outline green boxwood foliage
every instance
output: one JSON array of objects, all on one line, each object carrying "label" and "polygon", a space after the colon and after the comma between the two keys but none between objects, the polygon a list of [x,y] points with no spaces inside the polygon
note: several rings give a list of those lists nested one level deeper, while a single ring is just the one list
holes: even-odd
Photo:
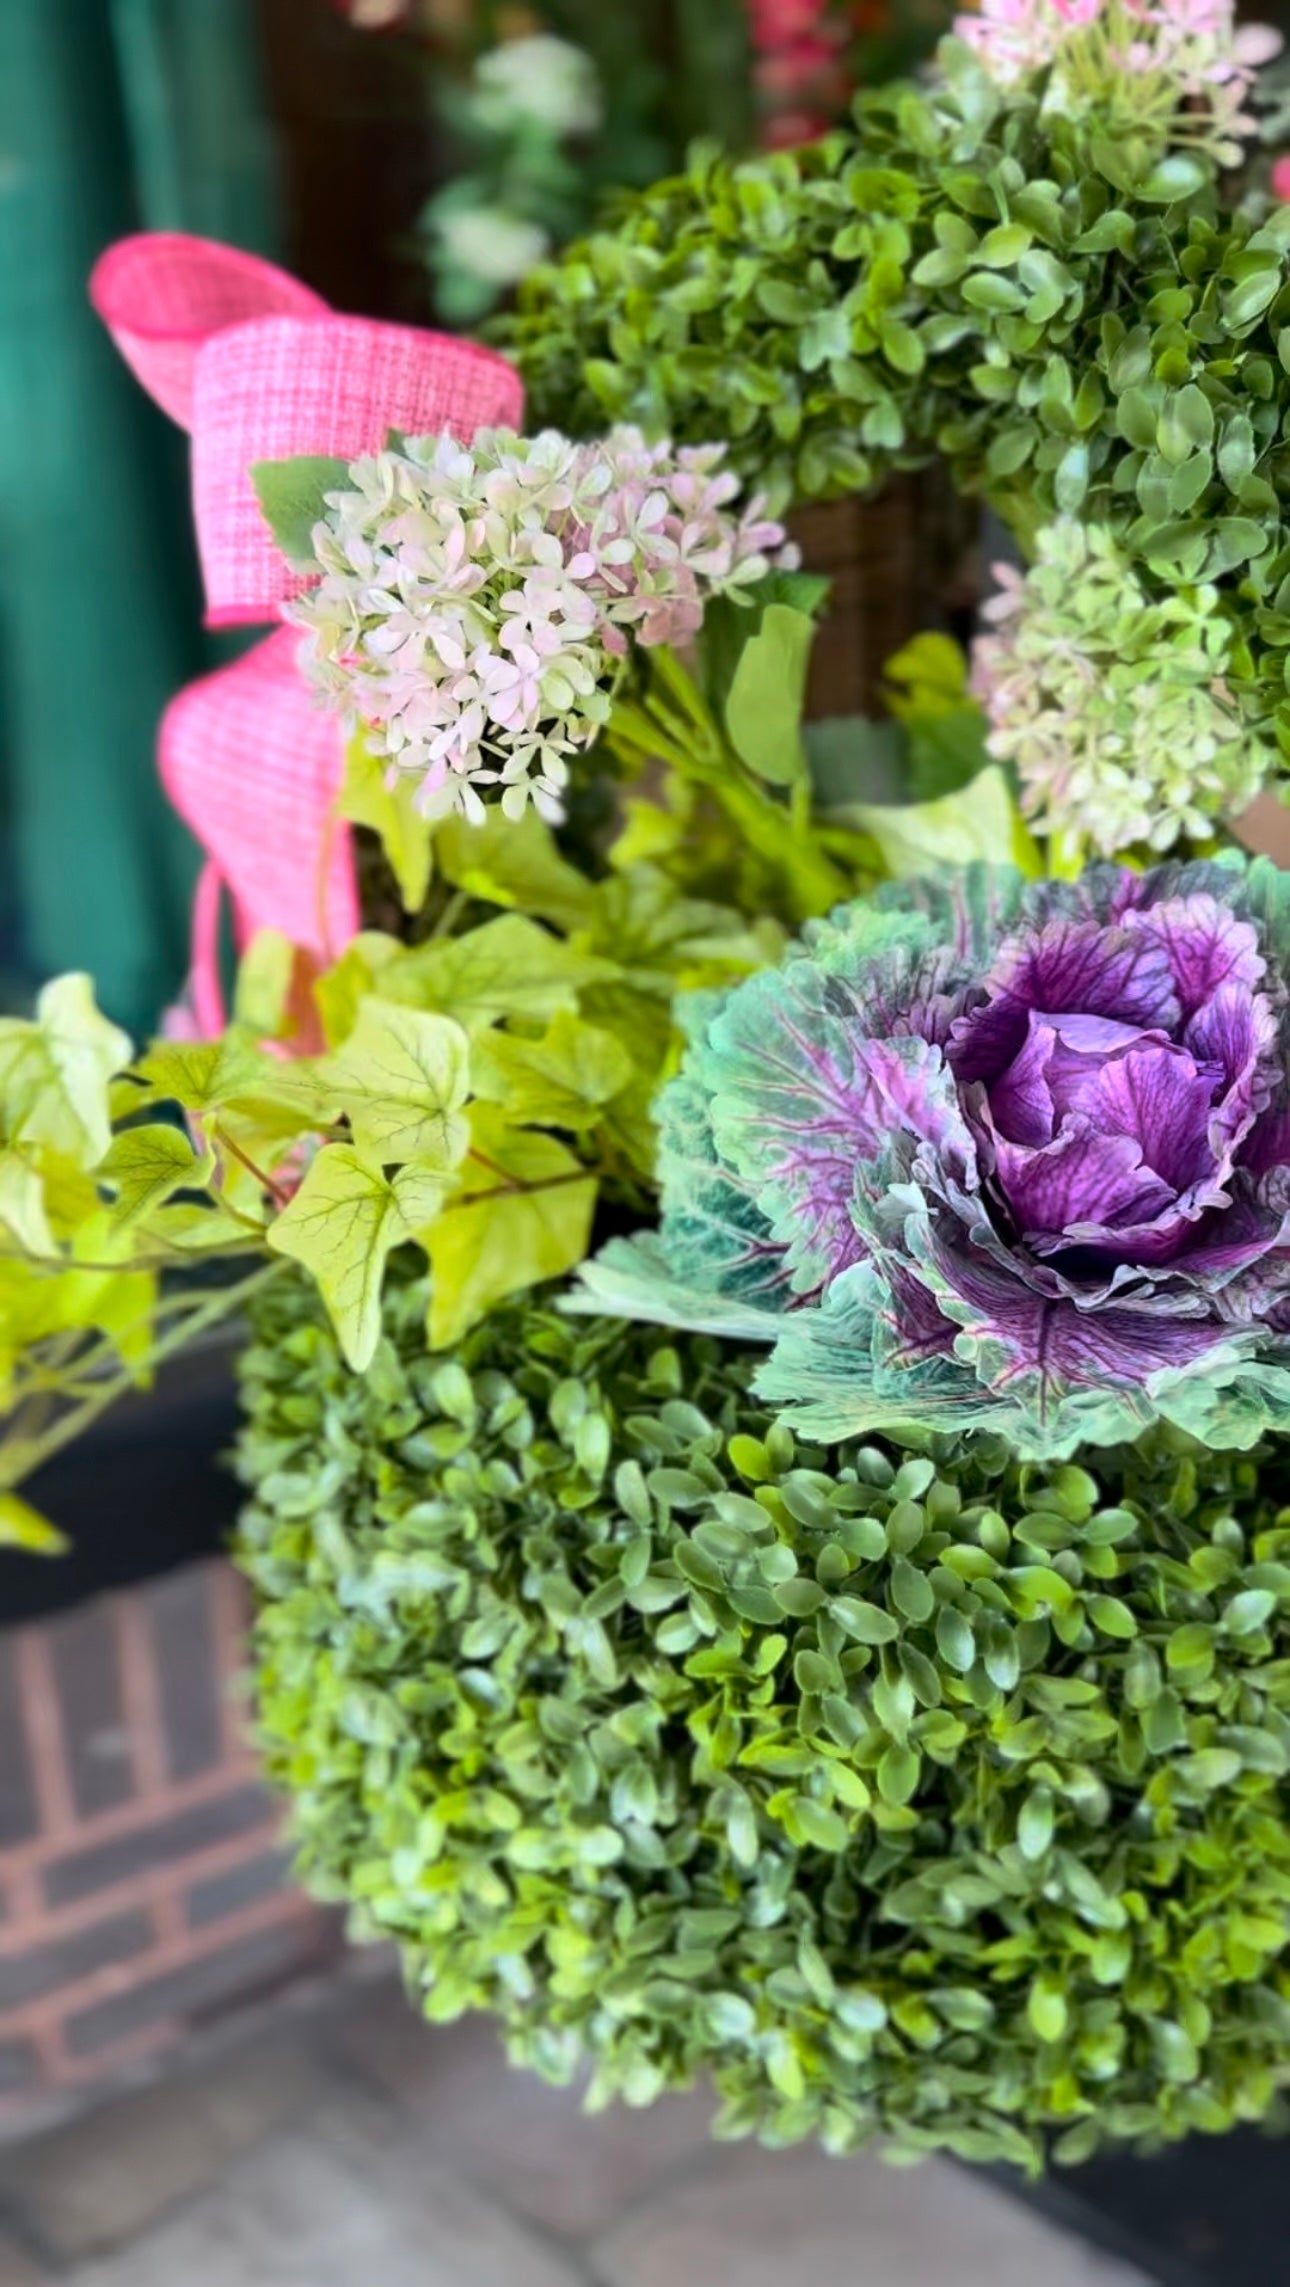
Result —
[{"label": "green boxwood foliage", "polygon": [[1035,96],[997,89],[967,50],[950,46],[946,76],[935,87],[867,90],[856,102],[856,126],[802,150],[738,163],[705,152],[687,173],[624,203],[612,227],[579,243],[528,281],[506,339],[525,372],[532,419],[588,431],[625,417],[690,441],[729,437],[742,474],[783,499],[860,491],[888,470],[943,456],[961,486],[983,489],[1024,539],[1059,514],[1105,523],[1161,583],[1225,581],[1251,654],[1235,668],[1256,722],[1279,714],[1290,752],[1283,666],[1290,637],[1290,537],[1283,519],[1290,382],[1290,208],[1267,218],[1224,210],[1213,163],[1186,151],[1151,157],[1072,118],[1042,119]]},{"label": "green boxwood foliage", "polygon": [[259,1717],[271,1772],[293,1799],[304,1873],[323,1896],[351,1900],[360,1932],[397,1938],[432,2018],[485,2007],[502,2019],[515,2058],[559,2079],[593,2059],[593,2097],[643,2103],[707,2070],[725,2099],[723,2131],[851,2148],[884,2131],[901,2146],[1037,2166],[1049,2144],[1071,2162],[1109,2138],[1148,2144],[1268,2115],[1290,2075],[1290,1842],[1283,1797],[1290,1745],[1290,1511],[1285,1449],[1214,1455],[1169,1431],[1084,1468],[1020,1466],[989,1439],[900,1457],[872,1446],[806,1451],[747,1398],[745,1366],[715,1344],[511,1307],[494,1314],[447,1357],[423,1351],[424,1287],[411,1279],[387,1295],[386,1336],[369,1377],[348,1373],[314,1299],[290,1275],[262,1301],[258,1340],[245,1358],[243,1563],[258,1591]]}]

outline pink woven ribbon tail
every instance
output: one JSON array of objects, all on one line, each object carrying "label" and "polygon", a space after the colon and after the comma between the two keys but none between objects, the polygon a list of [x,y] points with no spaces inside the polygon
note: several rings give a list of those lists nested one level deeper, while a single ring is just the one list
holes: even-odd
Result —
[{"label": "pink woven ribbon tail", "polygon": [[[310,289],[272,265],[213,242],[165,233],[131,237],[107,249],[91,276],[90,297],[132,370],[163,409],[191,432],[194,507],[210,625],[271,623],[307,582],[281,555],[264,520],[249,474],[253,463],[308,454],[353,460],[382,447],[391,428],[412,436],[448,432],[467,442],[482,425],[518,426],[524,409],[520,378],[503,357],[450,336],[335,314]],[[162,783],[209,859],[195,914],[198,959],[194,982],[202,1022],[221,1004],[216,947],[221,886],[229,891],[238,942],[264,927],[280,931],[315,962],[333,958],[361,924],[350,834],[334,817],[343,764],[342,732],[333,718],[316,710],[296,663],[297,635],[281,629],[240,660],[182,691],[164,716],[160,746]]]},{"label": "pink woven ribbon tail", "polygon": [[348,830],[334,818],[344,759],[343,734],[336,718],[317,708],[295,664],[297,631],[281,628],[234,663],[184,688],[163,716],[159,745],[160,772],[167,796],[213,860],[230,891],[239,943],[265,928],[277,930],[320,960],[334,959],[361,924]]}]

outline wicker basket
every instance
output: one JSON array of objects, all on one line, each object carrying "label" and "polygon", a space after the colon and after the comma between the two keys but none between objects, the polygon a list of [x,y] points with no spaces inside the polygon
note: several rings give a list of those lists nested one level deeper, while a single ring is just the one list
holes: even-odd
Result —
[{"label": "wicker basket", "polygon": [[870,711],[879,703],[883,665],[916,634],[932,628],[965,633],[976,596],[976,511],[959,501],[939,472],[897,478],[874,499],[844,501],[802,509],[790,521],[806,567],[829,577],[833,584],[831,603],[816,646],[808,695],[808,714],[815,720]]}]

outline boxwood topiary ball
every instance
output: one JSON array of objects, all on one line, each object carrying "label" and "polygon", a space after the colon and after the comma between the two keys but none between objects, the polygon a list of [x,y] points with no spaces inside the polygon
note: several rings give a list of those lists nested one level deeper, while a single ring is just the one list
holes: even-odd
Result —
[{"label": "boxwood topiary ball", "polygon": [[1146,2145],[1269,2115],[1290,2076],[1290,1836],[1283,1792],[1290,1751],[1290,1489],[1284,1447],[1213,1455],[1172,1431],[1082,1466],[1020,1467],[996,1441],[935,1441],[924,1454],[804,1450],[747,1395],[748,1362],[711,1341],[562,1317],[535,1304],[499,1311],[449,1357],[424,1352],[424,1285],[409,1279],[389,1295],[386,1339],[366,1380],[347,1371],[308,1291],[288,1276],[269,1294],[245,1368],[243,1561],[261,1600],[256,1639],[261,1729],[272,1773],[292,1798],[303,1871],[319,1894],[352,1902],[359,1933],[398,1939],[431,2018],[494,2011],[516,2059],[562,2079],[591,2059],[594,2096],[639,2103],[708,2072],[725,2100],[722,2130],[851,2149],[875,2134],[980,2160],[1082,2159],[1105,2138]]}]

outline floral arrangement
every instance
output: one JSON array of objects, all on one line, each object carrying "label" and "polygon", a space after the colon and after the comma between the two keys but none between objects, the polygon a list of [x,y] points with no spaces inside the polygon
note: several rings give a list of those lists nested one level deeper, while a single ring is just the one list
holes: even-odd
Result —
[{"label": "floral arrangement", "polygon": [[332,493],[316,550],[324,575],[292,613],[309,632],[308,666],[319,688],[366,735],[369,752],[416,779],[418,807],[431,818],[457,808],[478,824],[485,815],[480,788],[500,784],[503,813],[521,817],[530,799],[546,818],[560,819],[570,759],[607,724],[629,657],[629,631],[644,646],[684,644],[702,625],[706,598],[750,588],[789,555],[782,527],[759,517],[757,503],[735,516],[739,480],[722,468],[723,449],[648,445],[639,431],[620,427],[601,442],[579,446],[550,431],[531,441],[503,432],[482,431],[468,447],[446,436],[377,455],[352,469],[353,489]]},{"label": "floral arrangement", "polygon": [[[547,428],[401,434],[371,406],[366,444],[232,471],[341,753],[335,812],[365,836],[368,924],[317,959],[269,927],[244,947],[230,1021],[134,1050],[72,977],[0,1029],[0,1271],[8,1393],[0,1531],[40,1543],[21,1477],[214,1315],[249,1307],[241,1560],[257,1585],[260,1722],[314,1884],[404,1951],[431,2016],[494,2010],[519,2060],[638,2103],[709,2073],[724,2097],[723,2131],[1040,2165],[1278,2116],[1290,2078],[1288,1410],[1290,1406],[1290,876],[1234,848],[1230,815],[1290,752],[1280,491],[1290,231],[1219,181],[1255,52],[1217,7],[1188,7],[1186,39],[1129,0],[999,3],[926,88],[861,98],[857,133],[739,167],[708,156],[535,286],[518,336]],[[890,663],[888,720],[805,720],[820,583],[785,555],[777,500],[852,485],[936,449],[1007,508],[1030,553],[969,661],[931,633]]]},{"label": "floral arrangement", "polygon": [[[1026,2],[984,15],[943,45],[935,77],[917,88],[863,90],[853,126],[801,151],[744,162],[708,156],[631,204],[614,230],[582,242],[527,283],[507,332],[540,419],[553,407],[577,431],[628,418],[684,441],[721,426],[735,467],[781,502],[864,490],[892,468],[941,457],[965,489],[983,492],[1033,560],[1046,525],[1073,518],[1108,535],[1123,560],[1125,614],[1214,587],[1227,632],[1216,677],[1268,785],[1280,784],[1290,728],[1285,681],[1287,539],[1279,474],[1290,381],[1279,347],[1290,311],[1290,217],[1255,182],[1245,196],[1225,172],[1249,120],[1252,63],[1274,40],[1233,28],[1229,8],[1131,11],[1140,39],[1125,42],[1122,0],[1068,8]],[[1210,817],[1238,787],[1216,783],[1203,798]],[[1186,69],[1171,43],[1185,24]]]}]

